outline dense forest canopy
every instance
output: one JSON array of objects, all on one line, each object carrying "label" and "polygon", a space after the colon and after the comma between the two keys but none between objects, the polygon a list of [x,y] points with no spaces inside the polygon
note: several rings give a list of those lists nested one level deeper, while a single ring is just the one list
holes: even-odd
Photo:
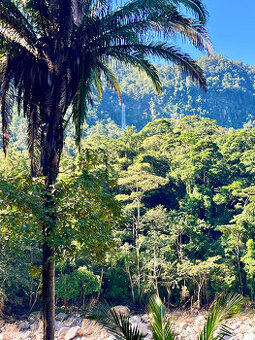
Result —
[{"label": "dense forest canopy", "polygon": [[[197,115],[201,117],[206,117],[217,120],[218,124],[227,127],[241,128],[246,123],[250,124],[254,121],[255,113],[255,99],[254,95],[255,83],[255,66],[244,65],[241,61],[232,61],[218,55],[210,57],[201,57],[198,62],[205,74],[209,90],[205,93],[195,86],[189,77],[181,74],[177,67],[165,66],[160,67],[162,81],[164,85],[163,92],[161,96],[156,95],[145,76],[128,72],[119,75],[121,82],[123,101],[126,106],[127,122],[128,125],[135,125],[139,130],[148,122],[157,118],[161,118],[182,117],[186,115]],[[98,120],[110,118],[115,121],[118,125],[121,125],[121,111],[116,94],[106,89],[100,104],[95,106],[91,111],[88,122],[93,125]]]},{"label": "dense forest canopy", "polygon": [[[139,133],[131,126],[118,138],[95,135],[91,135],[82,143],[82,155],[87,149],[90,155],[97,154],[96,158],[83,158],[84,182],[76,173],[77,155],[71,139],[67,137],[61,164],[60,176],[56,187],[61,204],[59,209],[66,212],[64,223],[75,223],[76,218],[74,206],[80,191],[83,195],[82,205],[93,211],[92,220],[99,226],[104,215],[109,219],[105,210],[107,199],[114,206],[113,196],[122,206],[122,218],[109,235],[109,230],[102,233],[99,228],[84,246],[79,240],[79,235],[59,235],[61,242],[66,239],[77,250],[66,257],[60,255],[57,266],[56,292],[59,304],[80,306],[91,298],[103,297],[115,303],[142,303],[157,290],[170,306],[190,306],[197,308],[212,301],[217,293],[224,291],[240,292],[254,300],[255,256],[254,232],[255,218],[255,192],[254,179],[255,157],[255,128],[237,130],[223,128],[210,119],[188,116],[179,120],[161,119],[149,123]],[[14,151],[13,141],[8,162],[1,161],[2,208],[0,217],[2,231],[11,242],[11,249],[2,242],[1,247],[0,295],[8,305],[19,311],[21,305],[27,308],[33,306],[40,290],[41,279],[40,252],[34,245],[33,234],[36,228],[36,217],[30,222],[31,210],[30,183],[25,181],[28,168],[26,151]],[[103,234],[111,246],[107,251],[106,259],[101,263],[94,261],[86,246],[101,239]],[[15,221],[12,228],[6,229],[6,216],[11,212],[17,212],[18,207],[22,216],[14,215]],[[85,179],[99,178],[99,192]],[[79,192],[72,190],[74,183],[87,183]],[[9,184],[14,182],[20,194],[13,200],[15,190]],[[23,206],[24,197],[30,205]],[[24,253],[16,253],[16,246]]]}]

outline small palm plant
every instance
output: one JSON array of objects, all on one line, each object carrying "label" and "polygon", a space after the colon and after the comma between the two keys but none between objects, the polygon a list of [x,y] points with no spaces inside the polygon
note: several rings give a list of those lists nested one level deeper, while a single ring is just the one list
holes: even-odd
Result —
[{"label": "small palm plant", "polygon": [[220,340],[232,335],[232,331],[229,327],[225,325],[225,321],[237,315],[241,310],[244,303],[244,299],[241,295],[237,294],[230,294],[226,298],[220,297],[215,303],[210,310],[207,316],[206,322],[199,336],[198,335],[198,340]]},{"label": "small palm plant", "polygon": [[[224,340],[226,336],[232,336],[232,331],[225,323],[225,321],[237,315],[241,310],[244,303],[244,298],[238,294],[231,294],[227,296],[218,298],[209,311],[203,328],[197,339],[200,340]],[[95,320],[105,327],[117,340],[143,340],[146,336],[139,330],[138,326],[133,327],[129,317],[123,313],[115,311],[113,308],[107,307],[104,305],[100,305],[99,309],[95,312],[86,317]],[[174,331],[171,322],[167,317],[166,313],[166,309],[160,298],[158,296],[154,296],[149,300],[148,310],[150,318],[150,326],[152,333],[152,340],[173,340],[177,339],[177,335]]]},{"label": "small palm plant", "polygon": [[148,309],[150,317],[150,323],[153,336],[153,340],[172,340],[176,339],[176,333],[174,333],[172,325],[170,320],[167,318],[166,313],[166,308],[159,297],[155,296],[150,299],[149,303],[149,307]]}]

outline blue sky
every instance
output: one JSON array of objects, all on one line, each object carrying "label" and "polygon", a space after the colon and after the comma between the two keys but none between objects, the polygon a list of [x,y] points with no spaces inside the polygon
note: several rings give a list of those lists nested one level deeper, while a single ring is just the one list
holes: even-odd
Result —
[{"label": "blue sky", "polygon": [[[234,60],[240,60],[247,64],[255,65],[255,0],[204,0],[210,15],[208,23],[209,32],[214,45],[215,52]],[[188,47],[184,49],[195,57],[199,55]]]}]

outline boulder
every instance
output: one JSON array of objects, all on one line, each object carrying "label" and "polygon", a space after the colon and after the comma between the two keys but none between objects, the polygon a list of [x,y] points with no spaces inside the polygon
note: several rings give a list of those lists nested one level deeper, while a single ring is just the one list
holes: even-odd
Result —
[{"label": "boulder", "polygon": [[22,331],[27,330],[30,328],[30,324],[29,323],[24,321],[25,322],[22,322],[18,324],[18,328]]},{"label": "boulder", "polygon": [[83,319],[80,317],[75,317],[71,323],[71,326],[81,326],[83,322]]},{"label": "boulder", "polygon": [[203,315],[199,315],[195,320],[195,325],[198,327],[200,327],[204,325],[205,321],[205,317]]},{"label": "boulder", "polygon": [[28,321],[30,322],[34,322],[37,321],[41,319],[41,313],[39,312],[35,312],[31,313],[28,317]]},{"label": "boulder", "polygon": [[118,315],[123,314],[121,315],[129,316],[130,314],[130,310],[127,306],[123,306],[119,305],[119,306],[112,307],[112,310]]},{"label": "boulder", "polygon": [[68,327],[61,327],[57,333],[57,337],[61,339],[65,339],[64,338],[69,329]]},{"label": "boulder", "polygon": [[61,322],[67,319],[68,317],[68,315],[64,313],[60,312],[60,313],[56,315],[56,319],[57,321],[61,321]]},{"label": "boulder", "polygon": [[75,338],[78,334],[79,331],[81,327],[77,326],[73,327],[69,328],[69,329],[64,338],[64,340],[71,340]]}]

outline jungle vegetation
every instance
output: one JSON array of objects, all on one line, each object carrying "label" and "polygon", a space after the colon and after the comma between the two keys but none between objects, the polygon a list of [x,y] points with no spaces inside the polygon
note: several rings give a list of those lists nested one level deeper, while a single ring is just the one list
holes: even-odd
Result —
[{"label": "jungle vegetation", "polygon": [[[150,296],[155,293],[171,308],[180,306],[196,309],[208,305],[221,292],[240,293],[254,301],[255,253],[254,233],[255,217],[255,192],[254,179],[255,157],[255,128],[247,128],[236,130],[223,128],[212,120],[189,115],[179,120],[161,119],[151,122],[138,132],[131,126],[117,139],[102,135],[91,135],[82,142],[79,156],[72,138],[67,136],[60,167],[60,175],[56,188],[61,216],[58,238],[61,256],[57,258],[56,273],[56,293],[58,306],[77,306],[81,308],[92,300],[105,299],[114,304],[128,304],[134,307],[146,305]],[[1,241],[1,269],[0,292],[6,311],[11,307],[16,312],[22,308],[38,308],[38,301],[42,279],[41,272],[40,252],[37,229],[40,216],[40,181],[29,181],[29,159],[27,151],[12,137],[8,159],[1,158],[1,232],[4,237]],[[100,260],[92,254],[102,249]],[[82,218],[87,221],[82,228]],[[81,235],[85,230],[87,237]]]},{"label": "jungle vegetation", "polygon": [[[141,0],[124,1],[120,3],[108,0],[23,0],[1,0],[0,5],[0,57],[1,105],[3,150],[6,156],[10,134],[10,125],[14,103],[16,103],[19,115],[23,114],[27,122],[27,138],[30,161],[30,180],[24,184],[27,197],[22,197],[20,192],[15,190],[20,187],[10,181],[1,192],[13,201],[14,211],[10,211],[4,216],[10,225],[18,223],[18,219],[30,211],[30,223],[23,224],[25,237],[27,228],[32,228],[42,249],[42,302],[44,333],[44,340],[54,340],[55,306],[55,260],[66,243],[66,251],[73,247],[73,242],[80,243],[79,233],[84,229],[88,232],[83,234],[84,239],[103,240],[105,235],[103,231],[108,219],[98,212],[98,223],[92,223],[94,216],[93,209],[89,214],[86,204],[79,203],[81,211],[79,217],[72,208],[70,213],[74,214],[71,219],[67,219],[70,206],[66,206],[61,210],[65,189],[57,188],[62,183],[58,179],[61,157],[64,145],[64,132],[70,118],[74,123],[76,146],[80,146],[82,128],[88,109],[93,103],[93,89],[101,99],[103,87],[101,77],[105,77],[107,84],[116,91],[121,102],[120,86],[111,66],[111,62],[115,63],[118,70],[121,63],[144,72],[151,81],[157,93],[161,94],[162,84],[157,70],[151,61],[152,57],[171,62],[179,66],[181,71],[190,75],[199,86],[206,90],[206,80],[200,67],[190,56],[182,52],[174,45],[169,43],[174,38],[181,37],[202,51],[211,51],[211,45],[205,25],[207,13],[202,1],[198,0],[153,0],[149,1]],[[79,193],[86,189],[88,169],[84,169],[84,162],[81,158],[75,168],[80,170],[68,182]],[[87,273],[85,268],[77,273],[78,277],[83,277]],[[92,237],[94,231],[101,231],[102,237]],[[72,242],[64,242],[63,235],[67,238],[75,236]],[[89,249],[97,250],[102,248],[90,245]],[[72,108],[72,113],[68,114],[68,108]],[[17,199],[12,196],[16,191]]]}]

